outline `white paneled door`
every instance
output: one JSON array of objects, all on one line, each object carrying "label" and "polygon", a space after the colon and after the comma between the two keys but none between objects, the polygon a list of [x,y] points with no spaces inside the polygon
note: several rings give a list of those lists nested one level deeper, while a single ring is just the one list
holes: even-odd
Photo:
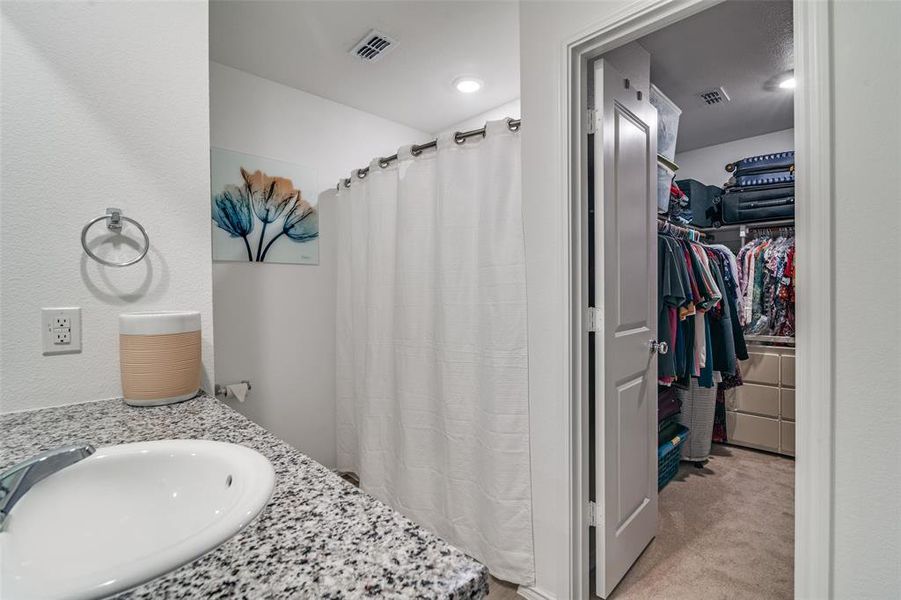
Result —
[{"label": "white paneled door", "polygon": [[602,316],[595,343],[595,442],[596,560],[596,593],[606,599],[654,536],[657,522],[657,455],[656,356],[651,349],[657,328],[656,176],[657,114],[647,97],[629,85],[628,80],[603,60],[596,61],[594,71],[596,118],[594,141],[594,232],[596,300]]}]

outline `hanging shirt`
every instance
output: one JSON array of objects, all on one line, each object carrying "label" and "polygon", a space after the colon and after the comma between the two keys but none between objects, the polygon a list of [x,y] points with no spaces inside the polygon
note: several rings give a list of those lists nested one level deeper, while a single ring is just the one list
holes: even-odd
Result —
[{"label": "hanging shirt", "polygon": [[725,287],[724,297],[729,306],[729,310],[735,357],[739,360],[747,360],[749,356],[738,314],[740,298],[738,290],[737,263],[736,258],[729,249],[724,246],[711,246],[715,254],[719,258]]},{"label": "hanging shirt", "polygon": [[710,308],[720,301],[721,295],[710,272],[707,262],[706,253],[700,244],[689,243],[688,247],[692,265],[692,268],[700,296],[695,302],[697,310],[704,311]]},{"label": "hanging shirt", "polygon": [[709,322],[707,316],[702,319],[698,318],[702,323],[705,340],[705,364],[701,368],[698,377],[698,385],[701,387],[710,388],[714,386],[712,348]]},{"label": "hanging shirt", "polygon": [[725,290],[726,286],[722,275],[719,261],[714,251],[706,248],[708,262],[719,289],[724,290],[722,301],[715,307],[707,312],[710,338],[712,346],[713,369],[726,374],[734,374],[736,363],[735,345],[732,330],[731,303]]},{"label": "hanging shirt", "polygon": [[689,316],[696,314],[696,308],[701,299],[700,291],[696,281],[688,243],[683,240],[678,242],[682,252],[683,259],[682,268],[683,276],[687,279],[690,292],[690,301],[683,307],[683,311],[680,311],[680,318],[684,319]]},{"label": "hanging shirt", "polygon": [[745,332],[772,335],[794,335],[795,310],[794,305],[794,274],[795,265],[794,256],[795,246],[793,237],[778,236],[774,237],[764,236],[750,241],[740,251],[738,256],[740,297],[739,314],[739,321]]},{"label": "hanging shirt", "polygon": [[658,354],[658,377],[664,384],[670,381],[662,378],[675,378],[677,374],[675,352],[677,345],[677,309],[687,301],[689,292],[685,289],[680,271],[682,261],[680,249],[673,239],[663,235],[658,235],[658,341],[666,343],[673,351],[665,354]]}]

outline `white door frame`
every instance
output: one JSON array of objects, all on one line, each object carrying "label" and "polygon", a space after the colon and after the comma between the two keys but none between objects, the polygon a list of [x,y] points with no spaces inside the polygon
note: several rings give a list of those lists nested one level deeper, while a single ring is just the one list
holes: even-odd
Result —
[{"label": "white door frame", "polygon": [[[795,598],[830,598],[832,596],[833,536],[833,328],[833,241],[832,138],[831,1],[794,0],[795,97],[796,189],[797,303],[804,308],[797,314],[797,406],[795,502]],[[582,281],[582,203],[586,201],[587,183],[582,165],[586,157],[587,125],[587,65],[592,58],[717,4],[720,0],[639,0],[601,22],[592,25],[563,43],[561,125],[566,137],[561,167],[565,174],[561,196],[567,200],[568,267],[564,274],[567,284],[569,310],[564,324],[568,352],[566,358],[571,376],[567,390],[568,494],[569,543],[564,568],[562,598],[589,599],[588,542],[587,385],[582,381],[587,357],[582,355],[581,332],[586,331]],[[526,589],[523,595],[531,598],[539,595]]]}]

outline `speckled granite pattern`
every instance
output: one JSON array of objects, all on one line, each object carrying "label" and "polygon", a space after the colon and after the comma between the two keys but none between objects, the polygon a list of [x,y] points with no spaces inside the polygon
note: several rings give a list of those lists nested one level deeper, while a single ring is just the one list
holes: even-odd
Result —
[{"label": "speckled granite pattern", "polygon": [[0,469],[38,452],[81,439],[99,446],[160,439],[207,439],[241,444],[261,452],[273,463],[277,480],[271,501],[247,528],[202,558],[121,595],[116,599],[207,598],[285,599],[418,598],[478,599],[487,594],[487,568],[341,479],[330,471],[212,397],[200,397],[177,405],[151,408],[132,408],[117,399],[0,416]]}]

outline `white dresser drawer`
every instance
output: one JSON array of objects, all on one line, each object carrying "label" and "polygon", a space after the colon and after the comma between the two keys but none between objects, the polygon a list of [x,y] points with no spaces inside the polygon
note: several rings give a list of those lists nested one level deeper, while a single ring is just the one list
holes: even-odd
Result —
[{"label": "white dresser drawer", "polygon": [[781,451],[788,454],[795,455],[795,423],[782,421],[781,426]]},{"label": "white dresser drawer", "polygon": [[780,376],[781,385],[794,388],[795,386],[795,357],[791,355],[783,355],[781,358],[781,378]]},{"label": "white dresser drawer", "polygon": [[775,417],[779,417],[780,403],[779,388],[769,386],[753,384],[745,384],[735,388],[735,395],[731,409],[744,413],[752,413],[764,416]]},{"label": "white dresser drawer", "polygon": [[749,352],[749,359],[741,363],[742,373],[742,377],[745,382],[778,385],[780,380],[780,355],[775,353]]},{"label": "white dresser drawer", "polygon": [[741,445],[747,445],[762,449],[778,452],[780,441],[780,422],[776,419],[732,412],[727,412],[727,427],[729,442]]},{"label": "white dresser drawer", "polygon": [[783,419],[787,419],[793,421],[795,420],[795,389],[782,388],[781,393],[781,415]]}]

